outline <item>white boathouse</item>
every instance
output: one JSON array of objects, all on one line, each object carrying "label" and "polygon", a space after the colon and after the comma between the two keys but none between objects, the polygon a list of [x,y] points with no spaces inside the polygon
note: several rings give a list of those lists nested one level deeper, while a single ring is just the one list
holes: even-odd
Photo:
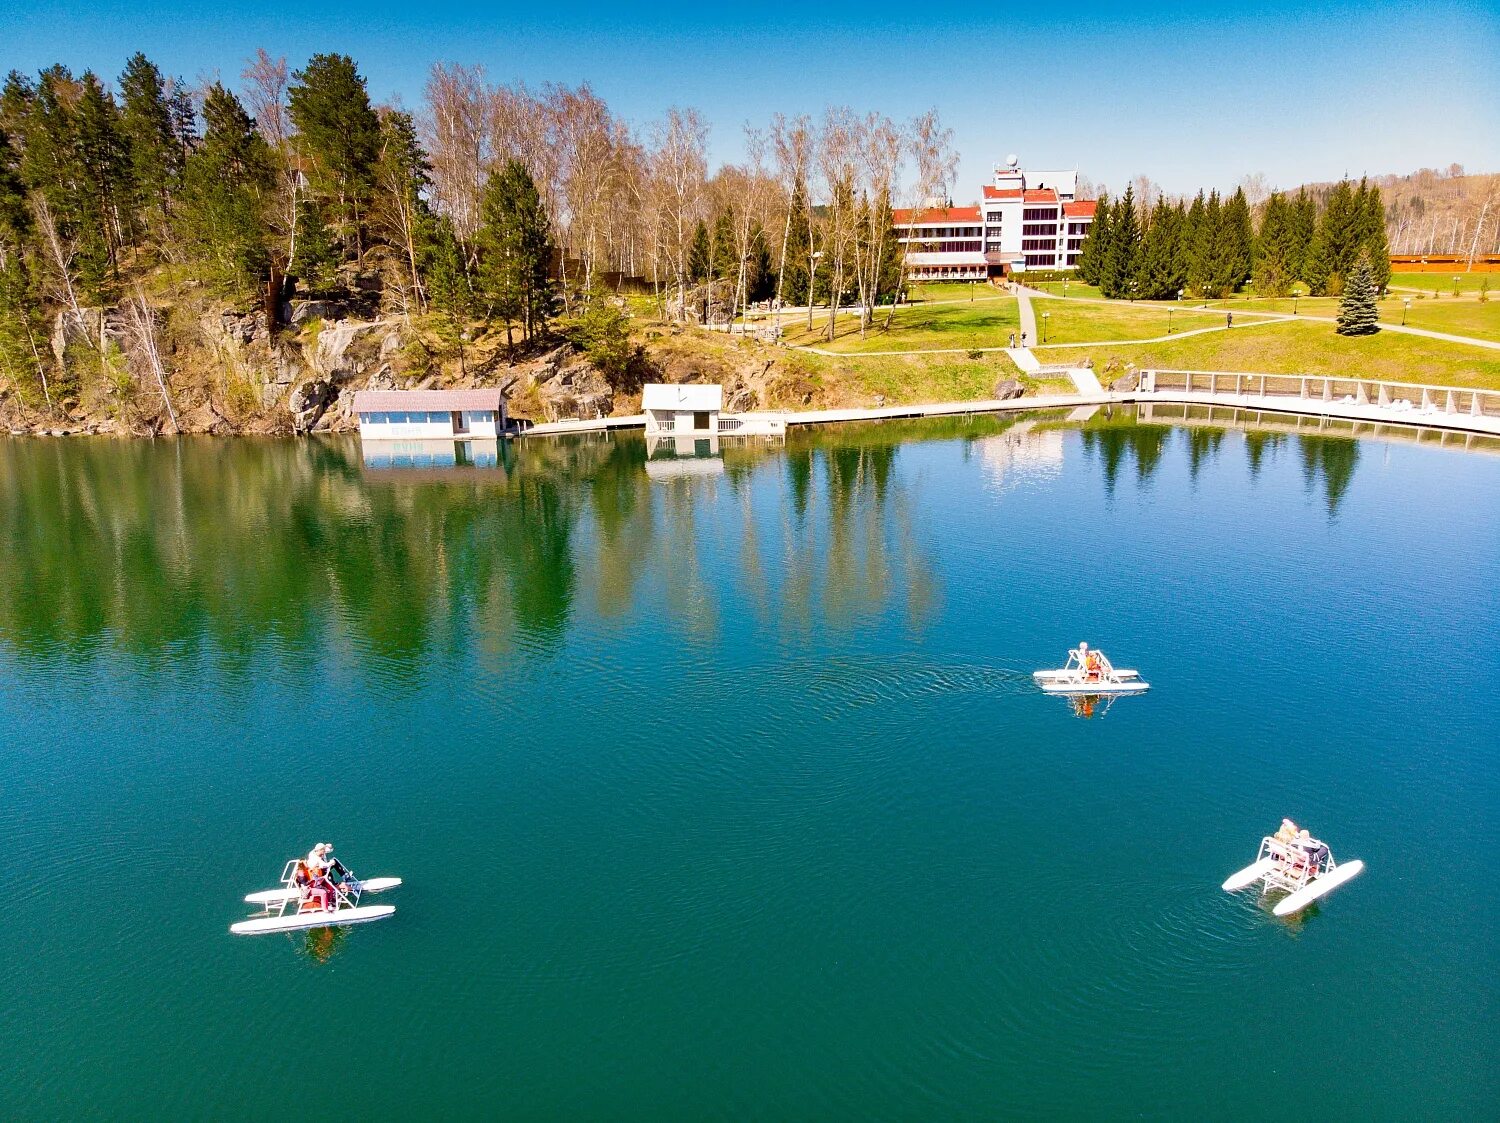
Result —
[{"label": "white boathouse", "polygon": [[722,413],[723,388],[716,384],[646,384],[643,388],[642,399],[645,433],[648,438],[665,437],[679,438],[777,436],[785,433],[785,414],[769,412]]},{"label": "white boathouse", "polygon": [[648,436],[666,435],[687,436],[698,434],[709,436],[718,434],[723,395],[722,387],[714,384],[646,384],[643,389],[642,406],[645,417],[645,431]]},{"label": "white boathouse", "polygon": [[356,391],[353,406],[359,418],[360,434],[363,440],[494,440],[505,433],[508,421],[503,393],[497,388],[464,390],[374,390]]}]

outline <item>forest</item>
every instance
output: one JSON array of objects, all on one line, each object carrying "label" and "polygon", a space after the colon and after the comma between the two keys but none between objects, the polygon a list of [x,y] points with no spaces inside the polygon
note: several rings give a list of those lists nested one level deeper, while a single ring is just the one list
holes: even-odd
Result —
[{"label": "forest", "polygon": [[620,119],[588,86],[490,84],[479,67],[433,66],[419,112],[374,103],[353,58],[318,54],[297,70],[261,51],[246,65],[237,90],[217,81],[195,89],[136,53],[114,83],[56,64],[33,78],[11,72],[0,95],[0,377],[35,407],[79,398],[87,383],[154,385],[168,400],[170,313],[184,308],[257,310],[272,333],[283,327],[291,297],[340,300],[355,314],[404,316],[460,349],[469,337],[503,330],[507,352],[566,330],[618,360],[624,329],[616,293],[624,288],[653,295],[664,314],[725,322],[755,302],[828,303],[861,309],[863,323],[901,287],[901,259],[889,220],[895,197],[937,191],[954,166],[949,137],[934,111],[907,123],[833,107],[819,119],[778,117],[746,131],[747,162],[709,169],[707,124],[695,110],[675,108],[640,130]]},{"label": "forest", "polygon": [[1384,289],[1391,275],[1384,209],[1379,188],[1363,181],[1356,187],[1345,180],[1332,188],[1321,211],[1305,188],[1291,198],[1273,190],[1260,207],[1257,225],[1243,186],[1226,199],[1200,191],[1191,203],[1159,195],[1149,208],[1137,201],[1133,183],[1113,204],[1105,195],[1099,199],[1094,224],[1079,250],[1078,275],[1110,298],[1172,300],[1186,294],[1209,299],[1222,298],[1251,283],[1259,296],[1285,296],[1297,282],[1314,295],[1339,295],[1359,260],[1369,264],[1377,289]]}]

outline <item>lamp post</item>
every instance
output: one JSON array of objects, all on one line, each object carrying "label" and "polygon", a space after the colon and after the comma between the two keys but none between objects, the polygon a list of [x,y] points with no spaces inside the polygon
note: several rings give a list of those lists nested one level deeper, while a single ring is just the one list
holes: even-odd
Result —
[{"label": "lamp post", "polygon": [[1065,300],[1067,293],[1068,279],[1066,276],[1063,280],[1063,297]]},{"label": "lamp post", "polygon": [[1043,322],[1042,329],[1042,341],[1044,345],[1047,342],[1048,336],[1048,321],[1050,317],[1050,312],[1043,312],[1042,317]]},{"label": "lamp post", "polygon": [[1300,292],[1293,292],[1293,312],[1294,316],[1297,315],[1297,311],[1298,301],[1300,297]]},{"label": "lamp post", "polygon": [[1456,276],[1452,279],[1454,284],[1453,294],[1456,298],[1458,296],[1459,290],[1460,277]]},{"label": "lamp post", "polygon": [[1169,305],[1168,312],[1169,317],[1168,322],[1168,334],[1172,334],[1173,329],[1172,326],[1172,317],[1174,309],[1173,307]]},{"label": "lamp post", "polygon": [[1410,297],[1405,297],[1403,300],[1403,307],[1402,326],[1405,326],[1407,321],[1407,316],[1411,303]]}]

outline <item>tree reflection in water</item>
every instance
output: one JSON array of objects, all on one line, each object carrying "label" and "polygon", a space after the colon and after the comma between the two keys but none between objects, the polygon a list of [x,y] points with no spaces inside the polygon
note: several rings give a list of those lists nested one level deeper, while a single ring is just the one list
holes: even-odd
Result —
[{"label": "tree reflection in water", "polygon": [[[903,449],[925,441],[959,441],[979,463],[1018,419],[978,416],[793,430],[784,443],[723,443],[723,473],[652,479],[645,470],[645,445],[636,435],[518,440],[493,467],[440,471],[364,468],[357,440],[0,441],[0,643],[21,655],[81,660],[102,647],[127,654],[146,665],[188,666],[205,657],[245,678],[267,654],[298,668],[334,656],[372,662],[394,685],[416,682],[435,658],[471,654],[491,665],[560,651],[571,630],[639,622],[711,641],[729,627],[766,627],[790,637],[884,624],[920,633],[937,611],[942,593],[921,530],[923,476],[899,470]],[[1173,430],[1118,411],[1083,423],[1080,439],[1112,493],[1127,458],[1144,484],[1156,473]],[[1298,436],[1308,486],[1321,478],[1331,517],[1351,485],[1360,452],[1354,440]],[[1189,471],[1216,455],[1223,433],[1188,424]],[[1276,438],[1251,434],[1245,440],[1253,472]],[[1027,419],[1034,428],[1068,425],[1059,415]]]}]

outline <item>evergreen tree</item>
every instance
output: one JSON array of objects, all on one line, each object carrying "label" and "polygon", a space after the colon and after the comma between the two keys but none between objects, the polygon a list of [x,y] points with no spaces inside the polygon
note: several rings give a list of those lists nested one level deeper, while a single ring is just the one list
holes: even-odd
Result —
[{"label": "evergreen tree", "polygon": [[375,170],[380,148],[380,122],[370,104],[365,82],[349,56],[320,54],[313,57],[304,69],[294,72],[294,81],[288,88],[289,114],[297,132],[296,146],[307,161],[314,191],[329,201],[348,254],[357,263],[363,249],[363,224],[375,183]]},{"label": "evergreen tree", "polygon": [[1104,296],[1111,298],[1130,297],[1134,292],[1132,287],[1136,281],[1140,248],[1140,224],[1134,205],[1133,186],[1127,186],[1125,193],[1111,211],[1107,240],[1102,247],[1102,257],[1099,269],[1099,286]]},{"label": "evergreen tree", "polygon": [[1224,205],[1220,218],[1215,247],[1214,278],[1223,296],[1240,288],[1252,276],[1254,237],[1248,203],[1242,189],[1237,188],[1235,194]]},{"label": "evergreen tree", "polygon": [[1313,263],[1313,245],[1316,232],[1317,206],[1304,187],[1300,189],[1297,198],[1291,205],[1289,237],[1288,263],[1294,279],[1299,280],[1311,287],[1311,274]]},{"label": "evergreen tree", "polygon": [[168,217],[171,196],[178,186],[185,151],[179,141],[165,82],[156,66],[139,52],[129,59],[119,82],[123,102],[122,127],[137,196],[133,203],[137,209],[152,208],[160,219]]},{"label": "evergreen tree", "polygon": [[687,265],[688,279],[695,283],[702,283],[710,278],[713,267],[713,249],[706,221],[700,219],[696,226],[688,250]]},{"label": "evergreen tree", "polygon": [[288,264],[288,273],[311,293],[329,293],[339,287],[339,268],[342,258],[332,230],[324,217],[322,205],[318,199],[305,199],[299,207],[296,218],[293,254]]},{"label": "evergreen tree", "polygon": [[449,335],[461,343],[461,335],[481,313],[481,302],[473,284],[466,255],[457,237],[450,219],[445,214],[437,222],[426,266],[426,285],[431,306],[440,315]]},{"label": "evergreen tree", "polygon": [[104,304],[109,286],[118,275],[119,257],[124,242],[125,220],[134,190],[118,107],[95,74],[86,71],[79,83],[80,92],[73,112],[73,137],[77,156],[76,169],[80,175],[70,211],[78,222],[72,233],[78,244],[79,279],[90,300]]},{"label": "evergreen tree", "polygon": [[712,274],[715,279],[728,279],[737,278],[739,262],[736,248],[734,211],[732,205],[726,207],[716,218],[711,231],[712,261]]},{"label": "evergreen tree", "polygon": [[23,398],[50,407],[52,403],[45,365],[45,310],[30,257],[31,218],[17,166],[19,162],[4,125],[0,122],[0,377],[19,390]]},{"label": "evergreen tree", "polygon": [[1254,284],[1257,292],[1263,296],[1278,297],[1286,295],[1297,273],[1293,226],[1294,222],[1294,205],[1288,203],[1279,192],[1273,192],[1267,201],[1258,236]]},{"label": "evergreen tree", "polygon": [[1389,283],[1391,269],[1384,208],[1379,188],[1368,184],[1362,179],[1358,195],[1361,229],[1360,246],[1370,265],[1377,292],[1384,292]]},{"label": "evergreen tree", "polygon": [[1319,295],[1336,295],[1341,292],[1346,277],[1360,251],[1363,232],[1363,215],[1354,191],[1346,179],[1336,186],[1330,196],[1317,228],[1310,259],[1308,282],[1313,293]]},{"label": "evergreen tree", "polygon": [[1214,234],[1204,193],[1201,189],[1188,210],[1181,239],[1188,289],[1198,295],[1203,295],[1206,290],[1211,259]]},{"label": "evergreen tree", "polygon": [[794,186],[790,204],[789,220],[786,230],[786,253],[780,280],[782,301],[790,307],[807,304],[809,296],[809,229],[807,219],[806,194],[804,184],[799,180]]},{"label": "evergreen tree", "polygon": [[[748,303],[757,303],[771,299],[775,295],[777,280],[774,258],[765,230],[757,223],[752,230],[746,276],[747,293],[745,298]],[[896,264],[899,270],[900,261],[898,257]]]},{"label": "evergreen tree", "polygon": [[252,119],[235,96],[216,82],[205,95],[203,110],[205,129],[203,140],[186,162],[181,203],[175,218],[185,246],[199,263],[211,286],[244,302],[257,297],[270,265],[264,212],[274,176],[269,152]]},{"label": "evergreen tree", "polygon": [[1181,246],[1182,231],[1186,220],[1180,205],[1175,206],[1161,198],[1153,209],[1143,240],[1138,273],[1138,295],[1143,299],[1168,300],[1176,298],[1185,281],[1184,257]]},{"label": "evergreen tree", "polygon": [[553,289],[550,274],[554,248],[550,240],[550,221],[532,177],[520,161],[512,159],[487,182],[481,204],[481,225],[476,239],[480,257],[477,287],[506,325],[509,343],[513,324],[520,321],[529,339],[542,332],[553,309]]},{"label": "evergreen tree", "polygon": [[1081,244],[1076,268],[1079,276],[1085,283],[1096,286],[1100,285],[1100,269],[1103,256],[1110,237],[1110,209],[1108,196],[1102,193],[1096,203],[1095,216]]},{"label": "evergreen tree", "polygon": [[1341,296],[1336,330],[1338,334],[1349,336],[1369,335],[1379,332],[1376,287],[1373,270],[1368,256],[1362,252],[1348,271]]}]

